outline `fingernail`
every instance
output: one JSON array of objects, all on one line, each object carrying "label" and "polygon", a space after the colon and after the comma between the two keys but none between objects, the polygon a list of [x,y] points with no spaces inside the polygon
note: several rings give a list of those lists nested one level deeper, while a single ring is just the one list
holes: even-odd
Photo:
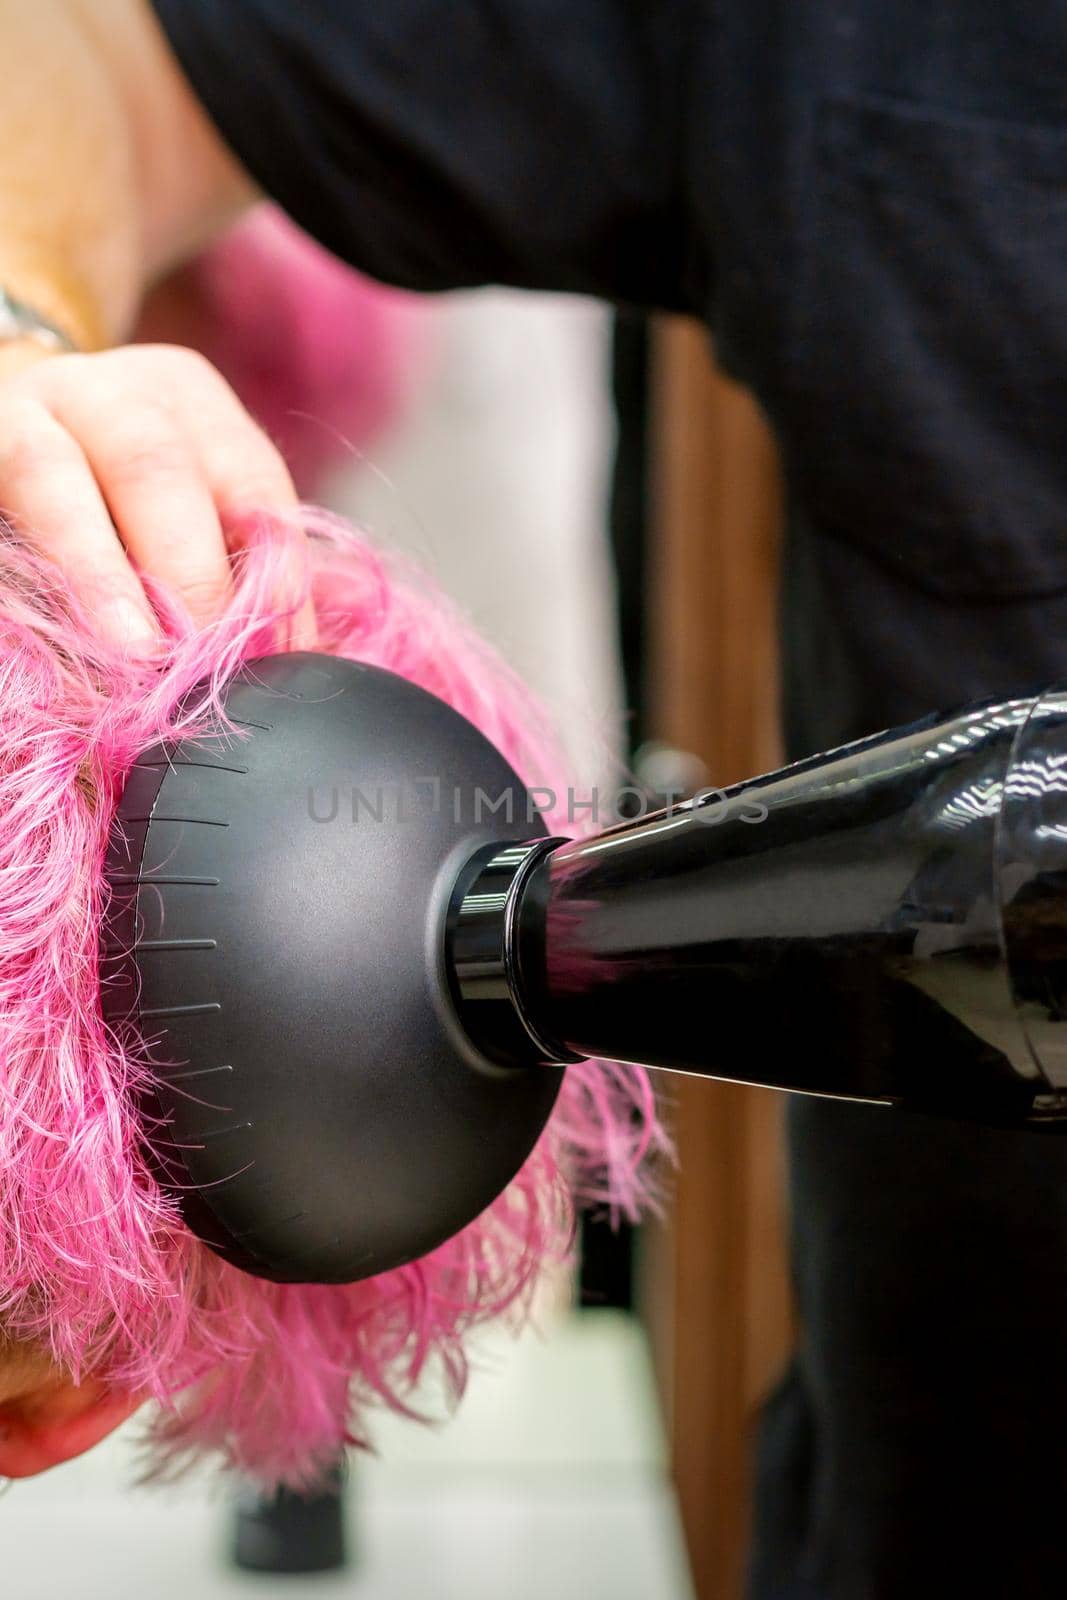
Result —
[{"label": "fingernail", "polygon": [[158,643],[159,631],[141,608],[124,596],[118,596],[107,604],[107,632],[122,648],[138,650],[154,649]]}]

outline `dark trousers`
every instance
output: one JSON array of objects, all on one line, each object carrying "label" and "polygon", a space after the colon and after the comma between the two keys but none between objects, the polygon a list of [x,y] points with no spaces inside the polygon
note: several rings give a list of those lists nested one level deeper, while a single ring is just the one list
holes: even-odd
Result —
[{"label": "dark trousers", "polygon": [[1047,1600],[1067,1587],[1067,1361],[1067,1143],[1042,1136],[958,1127],[874,1108],[797,1100],[789,1110],[793,1259],[802,1324],[799,1353],[762,1419],[750,1594],[753,1600],[918,1600],[925,1595]]},{"label": "dark trousers", "polygon": [[[797,1099],[788,1110],[792,1263],[801,1323],[797,1357],[761,1418],[749,1600],[1000,1600],[1049,1600],[1067,1585],[1067,1138],[947,1124],[886,1109]],[[890,577],[856,550],[792,528],[785,579],[786,720],[791,755],[799,756],[942,706],[1067,680],[1067,594],[1018,603],[946,602]]]}]

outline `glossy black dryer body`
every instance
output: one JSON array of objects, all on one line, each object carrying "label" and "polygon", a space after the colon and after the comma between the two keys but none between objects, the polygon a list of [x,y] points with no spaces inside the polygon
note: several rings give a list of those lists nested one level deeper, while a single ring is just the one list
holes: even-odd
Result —
[{"label": "glossy black dryer body", "polygon": [[976,708],[885,733],[550,853],[528,879],[522,925],[529,981],[521,1001],[540,1035],[556,1041],[559,1053],[596,1054],[794,1090],[884,1102],[975,1120],[1052,1125],[1067,1116],[1067,695],[1052,690],[1043,696]]}]

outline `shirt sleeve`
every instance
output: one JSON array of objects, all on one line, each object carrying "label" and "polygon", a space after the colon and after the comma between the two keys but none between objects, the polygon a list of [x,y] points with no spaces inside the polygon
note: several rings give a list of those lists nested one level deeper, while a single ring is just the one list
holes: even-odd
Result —
[{"label": "shirt sleeve", "polygon": [[689,0],[152,0],[183,71],[225,140],[265,192],[329,249],[374,277],[415,290],[438,290],[490,282],[591,293],[621,302],[691,310],[706,302],[683,199]]}]

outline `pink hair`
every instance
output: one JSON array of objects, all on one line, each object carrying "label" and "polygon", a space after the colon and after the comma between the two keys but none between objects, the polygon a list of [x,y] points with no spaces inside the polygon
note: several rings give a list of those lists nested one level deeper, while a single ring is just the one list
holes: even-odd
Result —
[{"label": "pink hair", "polygon": [[[203,633],[161,596],[168,637],[154,660],[132,658],[102,643],[58,571],[9,534],[0,537],[0,1325],[11,1338],[35,1341],[77,1377],[91,1372],[162,1402],[151,1429],[156,1471],[171,1471],[210,1450],[266,1483],[309,1483],[345,1442],[364,1442],[367,1404],[375,1400],[412,1415],[415,1386],[429,1364],[441,1366],[453,1399],[465,1386],[467,1334],[492,1317],[522,1320],[541,1271],[571,1250],[574,1201],[635,1219],[650,1197],[649,1157],[666,1150],[647,1075],[634,1067],[588,1062],[571,1069],[548,1129],[514,1183],[475,1223],[415,1264],[348,1287],[273,1285],[242,1275],[188,1233],[145,1165],[130,1091],[147,1073],[143,1052],[122,1047],[101,1020],[98,969],[103,857],[114,802],[134,757],[162,736],[194,731],[216,707],[228,678],[246,657],[285,647],[286,625],[271,598],[293,568],[293,542],[279,527],[262,525],[238,561],[236,590],[225,616]],[[413,571],[321,512],[308,512],[311,582],[325,650],[391,668],[445,699],[476,723],[528,781],[566,790],[543,719],[517,680],[444,599]]]},{"label": "pink hair", "polygon": [[273,206],[263,204],[189,265],[182,267],[156,287],[144,307],[137,335],[142,340],[192,345],[208,357],[281,450],[302,494],[314,494],[324,472],[388,428],[410,400],[424,367],[429,319],[426,303],[417,297],[369,280],[326,251]]}]

